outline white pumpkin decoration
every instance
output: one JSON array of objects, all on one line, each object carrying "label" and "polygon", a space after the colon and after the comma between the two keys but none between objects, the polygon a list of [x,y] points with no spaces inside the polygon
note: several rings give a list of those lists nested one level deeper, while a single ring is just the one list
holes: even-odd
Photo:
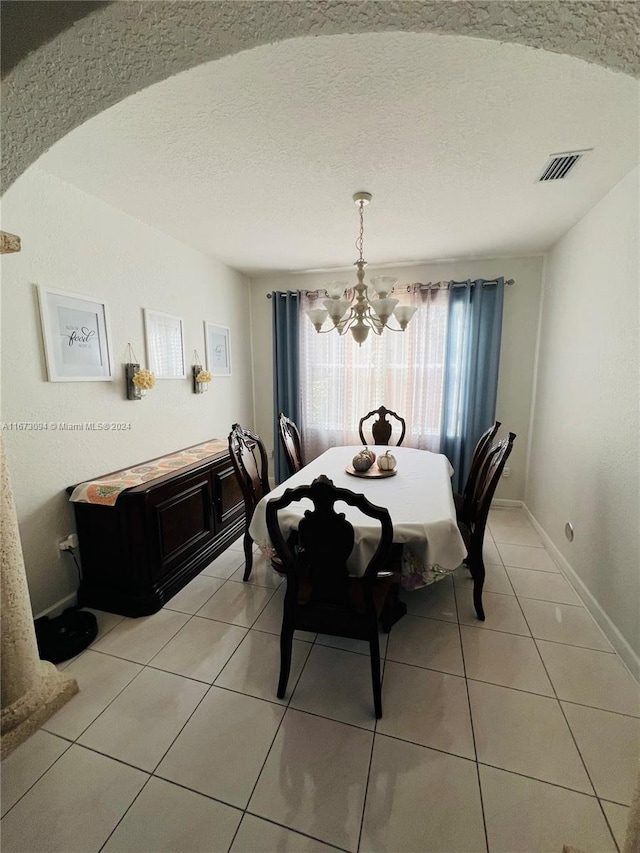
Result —
[{"label": "white pumpkin decoration", "polygon": [[391,471],[395,470],[396,466],[396,458],[389,452],[391,451],[386,451],[385,453],[379,456],[377,464],[379,469],[383,471]]}]

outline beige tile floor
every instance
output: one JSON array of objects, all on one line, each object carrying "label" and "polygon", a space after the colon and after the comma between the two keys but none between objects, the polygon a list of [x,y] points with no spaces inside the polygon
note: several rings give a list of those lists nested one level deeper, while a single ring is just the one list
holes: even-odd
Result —
[{"label": "beige tile floor", "polygon": [[468,572],[463,568],[436,586],[405,594],[409,612],[382,641],[384,718],[373,718],[368,653],[363,643],[304,633],[295,640],[289,691],[283,701],[275,697],[279,666],[279,632],[283,594],[279,577],[258,557],[250,584],[242,584],[242,545],[237,542],[156,615],[135,620],[99,613],[100,633],[92,647],[63,667],[77,677],[82,691],[2,764],[2,850],[26,852],[249,853],[325,853],[333,849],[363,853],[473,853],[560,853],[564,842],[594,853],[621,849],[640,745],[640,690],[555,564],[521,510],[492,510],[486,541],[485,623],[475,619]]}]

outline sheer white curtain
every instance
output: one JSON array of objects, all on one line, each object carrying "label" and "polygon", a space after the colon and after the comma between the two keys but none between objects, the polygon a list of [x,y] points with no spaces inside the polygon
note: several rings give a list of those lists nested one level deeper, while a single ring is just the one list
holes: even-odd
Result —
[{"label": "sheer white curtain", "polygon": [[[300,318],[300,354],[301,428],[306,459],[311,460],[330,447],[337,445],[359,444],[358,424],[363,415],[383,405],[405,418],[408,430],[403,445],[439,452],[447,326],[448,290],[444,289],[393,292],[402,304],[413,304],[420,306],[404,333],[385,330],[380,337],[370,333],[366,342],[359,348],[348,331],[343,337],[335,331],[319,335],[303,312]],[[303,295],[300,312],[318,303]]]}]

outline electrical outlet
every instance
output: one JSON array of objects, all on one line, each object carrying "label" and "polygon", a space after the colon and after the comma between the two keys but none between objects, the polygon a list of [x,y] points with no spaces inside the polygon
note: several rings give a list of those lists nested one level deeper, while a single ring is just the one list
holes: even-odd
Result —
[{"label": "electrical outlet", "polygon": [[69,535],[58,540],[58,556],[60,556],[62,552],[73,548],[77,548],[78,544],[78,538],[76,534],[69,534]]},{"label": "electrical outlet", "polygon": [[510,468],[511,467],[507,466],[503,469],[502,477],[505,478],[509,478],[510,476]]}]

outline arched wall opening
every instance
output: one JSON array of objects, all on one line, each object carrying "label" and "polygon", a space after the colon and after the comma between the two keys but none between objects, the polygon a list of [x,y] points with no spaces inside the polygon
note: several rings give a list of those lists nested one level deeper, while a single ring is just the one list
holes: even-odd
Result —
[{"label": "arched wall opening", "polygon": [[[3,81],[2,114],[3,137],[2,168],[3,191],[52,144],[78,125],[134,92],[195,65],[262,45],[300,36],[392,31],[444,33],[520,44],[575,56],[636,77],[640,72],[636,41],[640,18],[637,3],[624,1],[608,4],[487,0],[483,2],[444,2],[429,0],[419,3],[390,0],[357,3],[337,1],[297,3],[273,1],[267,3],[199,2],[145,2],[104,4],[16,62]],[[5,4],[18,7],[32,4]]]}]

